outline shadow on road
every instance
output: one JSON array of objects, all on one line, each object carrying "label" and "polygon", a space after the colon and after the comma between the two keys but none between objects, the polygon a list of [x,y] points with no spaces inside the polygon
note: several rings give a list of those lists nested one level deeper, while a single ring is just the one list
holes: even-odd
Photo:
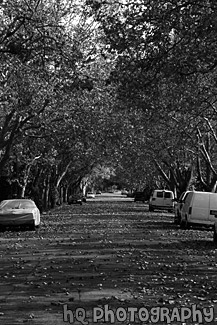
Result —
[{"label": "shadow on road", "polygon": [[160,250],[165,249],[163,250],[174,251],[174,250],[181,251],[179,250],[184,251],[188,250],[189,252],[192,251],[209,251],[215,249],[215,245],[212,239],[212,237],[209,238],[211,239],[207,239],[200,240],[202,239],[194,240],[183,240],[175,242],[157,242],[151,245],[152,249]]}]

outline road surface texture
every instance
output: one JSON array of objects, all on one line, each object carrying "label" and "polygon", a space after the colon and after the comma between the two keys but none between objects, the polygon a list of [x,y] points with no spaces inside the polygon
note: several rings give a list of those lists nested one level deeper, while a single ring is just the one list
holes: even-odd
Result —
[{"label": "road surface texture", "polygon": [[148,212],[148,206],[140,202],[134,203],[132,199],[118,200],[90,199],[83,205],[65,205],[42,215],[41,229],[35,231],[6,231],[0,234],[0,325],[28,324],[47,325],[78,324],[181,324],[217,324],[217,269],[216,250],[212,241],[213,231],[181,230],[173,222],[173,214],[164,212]]}]

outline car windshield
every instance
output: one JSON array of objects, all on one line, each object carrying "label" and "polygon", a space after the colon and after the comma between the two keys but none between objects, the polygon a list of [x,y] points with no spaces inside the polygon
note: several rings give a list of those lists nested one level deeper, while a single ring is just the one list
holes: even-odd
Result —
[{"label": "car windshield", "polygon": [[0,205],[0,209],[6,210],[9,209],[26,209],[35,208],[35,206],[34,202],[28,201],[14,200],[10,200],[12,201],[3,201]]}]

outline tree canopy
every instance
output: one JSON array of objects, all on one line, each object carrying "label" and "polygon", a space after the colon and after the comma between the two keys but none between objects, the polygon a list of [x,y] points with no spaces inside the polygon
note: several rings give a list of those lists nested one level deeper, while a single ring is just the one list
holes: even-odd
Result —
[{"label": "tree canopy", "polygon": [[[76,1],[55,1],[49,0],[27,1],[3,1],[0,5],[0,176],[9,189],[7,196],[32,196],[44,209],[66,200],[71,191],[83,191],[87,184],[99,183],[99,177],[115,177],[129,188],[142,188],[156,186],[167,186],[179,194],[191,186],[215,192],[217,183],[216,148],[217,144],[216,123],[216,79],[216,47],[217,5],[215,0],[145,1],[100,1],[96,0]],[[1,188],[0,197],[5,197],[5,191]]]}]

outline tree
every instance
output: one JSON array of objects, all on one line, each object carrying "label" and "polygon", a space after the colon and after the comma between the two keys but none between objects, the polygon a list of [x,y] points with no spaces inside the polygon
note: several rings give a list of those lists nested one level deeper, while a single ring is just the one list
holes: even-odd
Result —
[{"label": "tree", "polygon": [[1,123],[0,138],[0,148],[1,152],[0,165],[0,174],[9,157],[11,148],[18,137],[25,136],[29,132],[42,126],[41,118],[45,110],[53,105],[58,97],[57,92],[61,78],[64,76],[65,80],[61,87],[69,86],[69,76],[72,78],[71,85],[74,81],[73,76],[75,75],[76,63],[79,59],[79,52],[72,43],[72,35],[68,34],[64,22],[64,18],[68,13],[68,8],[66,4],[60,2],[46,1],[40,0],[36,2],[32,1],[28,3],[24,1],[13,1],[1,2],[0,7],[0,14],[1,18],[0,29],[0,64],[2,73],[0,77],[1,97],[0,95],[1,108],[0,125]]},{"label": "tree", "polygon": [[[5,173],[17,186],[16,192],[19,196],[41,192],[40,198],[45,206],[54,205],[56,201],[56,192],[61,190],[61,184],[66,183],[67,176],[71,183],[75,183],[91,171],[94,166],[102,161],[105,151],[110,149],[105,144],[105,138],[106,132],[102,128],[108,129],[110,114],[109,103],[111,99],[111,89],[105,91],[104,80],[109,70],[100,54],[100,43],[96,46],[96,39],[100,39],[101,35],[97,31],[93,23],[89,21],[85,7],[75,1],[32,1],[28,3],[24,1],[10,1],[1,3],[0,44],[0,62],[2,70],[1,79],[1,113],[0,148],[1,152],[0,161],[0,174]],[[35,189],[40,186],[40,191]]]},{"label": "tree", "polygon": [[206,114],[210,115],[209,102],[214,102],[216,89],[215,83],[210,80],[216,80],[216,58],[215,54],[216,40],[216,1],[174,1],[168,2],[161,0],[157,1],[139,1],[119,3],[109,2],[87,1],[105,34],[105,42],[107,42],[107,52],[116,55],[116,64],[108,81],[117,85],[117,96],[120,107],[130,110],[135,109],[139,114],[142,109],[144,113],[143,119],[147,140],[143,148],[150,156],[161,175],[170,187],[177,187],[178,192],[186,190],[192,179],[192,172],[196,165],[198,151],[197,146],[197,129]]}]

